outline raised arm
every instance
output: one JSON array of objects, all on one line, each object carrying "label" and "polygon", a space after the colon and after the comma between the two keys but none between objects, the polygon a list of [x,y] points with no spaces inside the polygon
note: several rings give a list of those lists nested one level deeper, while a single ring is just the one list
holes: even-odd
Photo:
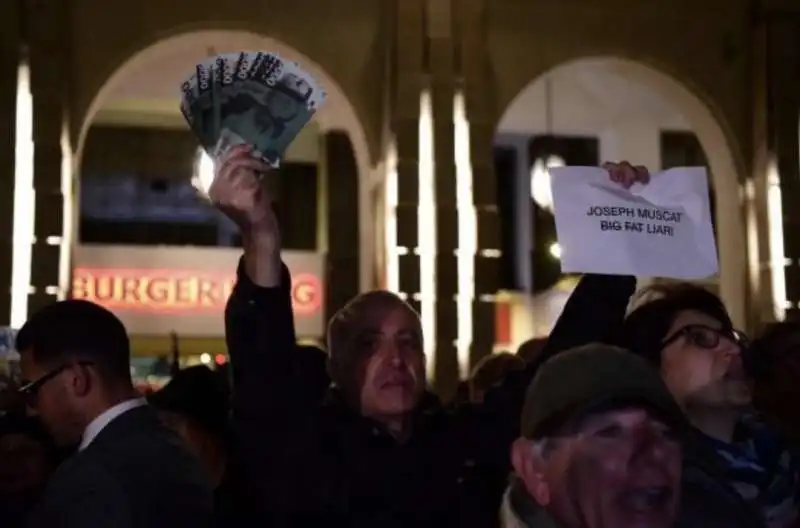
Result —
[{"label": "raised arm", "polygon": [[290,291],[290,275],[280,259],[281,242],[279,229],[266,187],[261,183],[261,176],[270,168],[252,156],[250,147],[241,146],[233,149],[219,162],[209,195],[215,206],[237,224],[241,231],[244,253],[237,270],[237,281],[225,311],[226,340],[231,361],[234,383],[233,400],[234,416],[256,420],[273,413],[276,405],[290,403],[274,396],[280,393],[291,369],[291,360],[295,340]]},{"label": "raised arm", "polygon": [[[519,419],[526,390],[541,363],[561,351],[595,341],[605,341],[615,336],[623,320],[629,300],[635,289],[636,278],[625,276],[587,275],[580,282],[568,301],[549,337],[542,352],[523,370],[510,373],[502,383],[487,392],[482,405],[472,411],[471,425],[476,439],[481,445],[479,449],[492,464],[508,464],[507,448],[519,433]],[[611,179],[626,188],[638,181],[644,183],[649,182],[649,175],[644,167],[634,167],[625,162],[618,164],[604,164]]]}]

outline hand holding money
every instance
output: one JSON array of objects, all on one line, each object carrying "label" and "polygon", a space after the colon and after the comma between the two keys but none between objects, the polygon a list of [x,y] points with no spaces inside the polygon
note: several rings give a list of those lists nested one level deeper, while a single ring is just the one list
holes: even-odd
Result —
[{"label": "hand holding money", "polygon": [[277,287],[281,282],[280,234],[278,224],[268,191],[262,181],[262,177],[270,168],[265,162],[253,156],[253,146],[241,145],[233,148],[219,159],[215,172],[215,176],[208,193],[209,198],[216,207],[234,221],[240,228],[243,240],[245,273],[252,282],[261,287]]},{"label": "hand holding money", "polygon": [[266,187],[262,182],[262,176],[271,169],[267,164],[253,156],[253,147],[249,145],[238,145],[220,158],[215,169],[215,176],[208,193],[210,199],[215,206],[238,225],[244,238],[254,238],[260,240],[269,240],[279,247],[279,231],[271,200]]}]

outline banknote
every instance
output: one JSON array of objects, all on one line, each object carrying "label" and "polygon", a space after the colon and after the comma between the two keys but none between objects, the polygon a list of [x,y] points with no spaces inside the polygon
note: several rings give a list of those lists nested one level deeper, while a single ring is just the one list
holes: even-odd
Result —
[{"label": "banknote", "polygon": [[294,62],[283,60],[278,54],[263,52],[242,52],[219,55],[198,64],[192,74],[181,86],[181,110],[187,122],[208,154],[216,158],[232,146],[244,143],[251,144],[259,156],[269,165],[276,167],[290,144],[324,102],[326,95],[315,79]]}]

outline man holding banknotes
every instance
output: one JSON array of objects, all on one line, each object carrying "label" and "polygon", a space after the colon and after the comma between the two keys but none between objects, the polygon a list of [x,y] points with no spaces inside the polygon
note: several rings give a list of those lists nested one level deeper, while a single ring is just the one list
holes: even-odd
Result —
[{"label": "man holding banknotes", "polygon": [[388,291],[372,291],[357,296],[330,320],[328,335],[329,371],[335,385],[322,406],[305,396],[318,390],[316,378],[304,371],[296,354],[289,274],[280,257],[280,234],[268,193],[260,179],[270,167],[253,156],[253,147],[236,146],[220,159],[208,194],[214,204],[240,226],[245,251],[238,270],[238,280],[226,309],[226,336],[234,378],[233,415],[236,454],[245,479],[256,493],[259,518],[299,525],[325,522],[340,526],[496,526],[499,506],[510,468],[509,447],[517,435],[521,407],[532,369],[511,373],[500,386],[488,391],[481,406],[466,406],[450,413],[426,389],[421,327],[418,315],[401,299]]}]

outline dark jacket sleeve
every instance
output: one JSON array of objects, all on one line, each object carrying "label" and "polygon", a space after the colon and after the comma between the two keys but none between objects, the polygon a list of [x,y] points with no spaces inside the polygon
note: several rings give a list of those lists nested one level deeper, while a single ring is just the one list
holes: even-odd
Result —
[{"label": "dark jacket sleeve", "polygon": [[510,373],[502,383],[487,392],[483,404],[473,409],[472,432],[480,443],[478,450],[485,456],[484,460],[490,464],[503,466],[508,464],[508,450],[510,445],[519,434],[519,422],[527,388],[541,363],[561,351],[595,341],[607,341],[616,334],[624,318],[629,300],[635,290],[636,282],[635,276],[586,275],[581,280],[568,300],[549,337],[540,355],[523,370]]},{"label": "dark jacket sleeve", "polygon": [[287,267],[282,264],[281,281],[279,287],[269,288],[259,287],[250,280],[244,269],[243,260],[237,268],[237,281],[226,307],[225,316],[226,343],[230,357],[233,377],[233,418],[258,419],[273,412],[281,406],[291,405],[291,401],[281,398],[267,397],[282,394],[293,388],[291,384],[294,368],[292,359],[295,346],[295,334],[291,298],[291,278]]},{"label": "dark jacket sleeve", "polygon": [[534,373],[542,363],[561,351],[593,342],[608,342],[617,334],[624,319],[628,304],[636,288],[636,277],[626,276],[587,274],[581,279],[570,297],[549,336],[541,353],[531,365],[531,369]]},{"label": "dark jacket sleeve", "polygon": [[240,487],[246,512],[266,525],[269,517],[298,501],[299,478],[309,475],[303,456],[313,458],[313,410],[309,406],[310,398],[303,396],[310,390],[318,391],[317,387],[309,387],[309,376],[304,375],[303,362],[295,361],[295,334],[291,301],[291,278],[287,267],[283,266],[280,286],[272,288],[259,287],[249,279],[241,262],[237,272],[237,282],[227,305],[225,314],[226,338],[233,376],[230,458],[229,465],[230,478]]}]

